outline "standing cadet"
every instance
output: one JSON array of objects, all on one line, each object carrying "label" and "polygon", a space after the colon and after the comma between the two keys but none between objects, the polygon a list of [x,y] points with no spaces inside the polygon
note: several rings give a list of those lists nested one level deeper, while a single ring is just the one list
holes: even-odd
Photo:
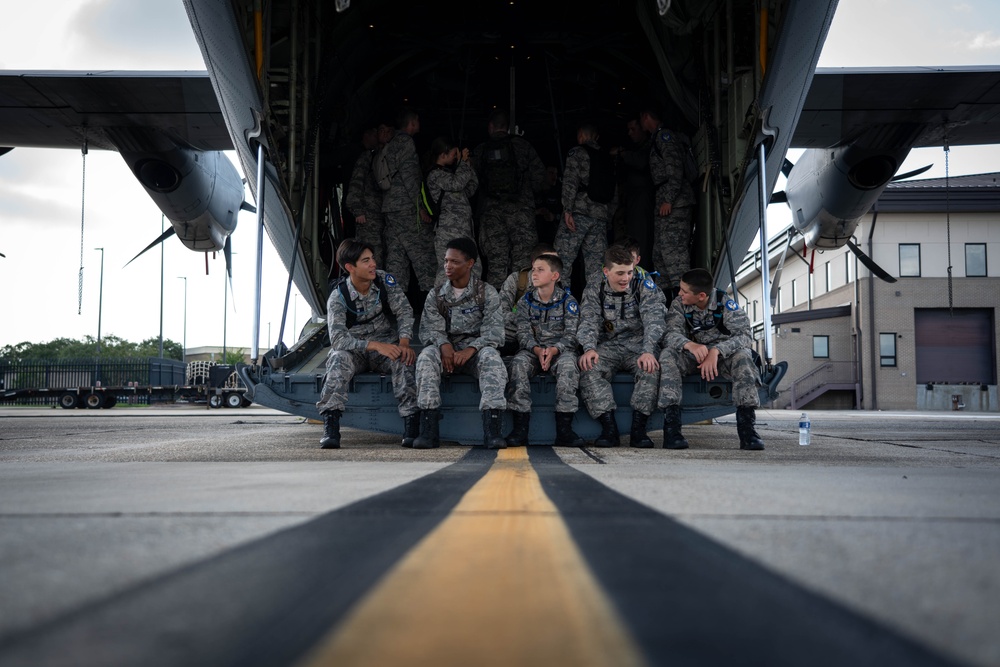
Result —
[{"label": "standing cadet", "polygon": [[657,356],[664,329],[664,295],[648,275],[643,281],[634,274],[631,253],[620,246],[610,246],[605,254],[603,280],[587,285],[582,303],[578,340],[584,351],[579,360],[581,372],[580,393],[591,416],[601,422],[602,432],[594,444],[600,448],[620,445],[615,415],[616,404],[612,393],[611,378],[616,371],[626,370],[634,374],[635,382],[631,398],[632,413],[631,446],[646,448],[654,446],[646,432],[646,423],[655,406],[659,371]]},{"label": "standing cadet", "polygon": [[703,380],[710,381],[720,375],[732,380],[740,448],[747,450],[764,450],[764,443],[755,430],[755,408],[759,406],[758,381],[760,375],[751,355],[752,331],[748,317],[724,291],[715,289],[711,273],[697,267],[684,273],[680,280],[679,293],[668,310],[663,349],[659,357],[661,368],[661,382],[658,406],[664,409],[664,449],[686,449],[688,445],[681,432],[682,376],[699,370]]},{"label": "standing cadet", "polygon": [[480,244],[486,263],[486,280],[497,289],[509,272],[516,269],[537,242],[537,233],[534,221],[534,192],[540,190],[544,177],[544,165],[529,142],[518,136],[509,134],[509,120],[506,111],[496,110],[490,114],[488,125],[489,139],[473,150],[473,165],[479,177],[479,199],[477,211],[480,225]]},{"label": "standing cadet", "polygon": [[569,151],[563,180],[562,199],[564,222],[557,230],[554,244],[565,265],[564,282],[569,283],[572,273],[572,264],[582,252],[585,277],[594,276],[600,269],[607,246],[607,230],[617,204],[616,182],[611,158],[602,152],[597,142],[598,136],[595,125],[582,124],[577,133],[578,146]]},{"label": "standing cadet", "polygon": [[[399,114],[396,133],[376,158],[376,179],[384,190],[382,209],[385,219],[385,236],[387,240],[386,270],[395,275],[404,292],[408,288],[411,264],[421,290],[428,291],[433,289],[436,262],[434,254],[434,235],[430,224],[424,223],[419,214],[419,201],[422,178],[420,163],[412,137],[420,130],[419,115],[411,109],[404,108]],[[384,182],[379,177],[380,169],[387,176]],[[384,159],[384,165],[378,163]]]},{"label": "standing cadet", "polygon": [[535,194],[535,220],[539,241],[551,245],[554,241],[557,228],[562,225],[561,183],[559,175],[559,166],[549,165],[545,169],[545,174],[541,190]]},{"label": "standing cadet", "polygon": [[[393,390],[404,424],[403,446],[411,446],[418,433],[419,422],[414,367],[416,353],[409,345],[413,327],[413,311],[404,293],[392,275],[376,268],[372,244],[355,239],[345,239],[338,248],[336,262],[349,273],[332,287],[327,305],[327,322],[331,348],[328,356],[325,382],[317,407],[324,419],[324,434],[320,442],[322,448],[340,448],[339,422],[346,403],[349,383],[357,373],[368,371],[391,374]],[[389,316],[395,317],[395,326]]]},{"label": "standing cadet", "polygon": [[652,133],[649,157],[650,170],[655,189],[653,265],[675,291],[678,287],[681,275],[690,268],[690,248],[692,209],[694,202],[693,192],[685,177],[683,147],[672,131],[663,127],[659,115],[651,109],[645,109],[639,114],[643,129]]},{"label": "standing cadet", "polygon": [[502,412],[506,407],[504,392],[507,381],[507,372],[497,348],[504,336],[497,292],[491,285],[475,277],[472,270],[478,255],[475,243],[468,238],[455,238],[447,244],[444,262],[447,281],[427,295],[420,325],[420,336],[425,345],[417,360],[416,377],[421,414],[420,435],[414,442],[414,448],[434,448],[439,446],[438,424],[441,401],[440,386],[442,372],[468,374],[478,379],[481,394],[480,409],[483,413],[484,445],[490,449],[507,447],[501,433]]},{"label": "standing cadet", "polygon": [[654,197],[653,182],[650,175],[650,134],[642,128],[638,119],[634,118],[627,121],[627,133],[631,144],[617,151],[618,165],[617,171],[622,187],[622,199],[621,204],[624,208],[624,219],[625,234],[636,239],[639,244],[639,254],[651,259],[651,232],[653,219]]},{"label": "standing cadet", "polygon": [[572,421],[579,405],[577,394],[579,383],[576,334],[579,322],[579,306],[569,290],[561,286],[559,281],[563,263],[556,254],[542,254],[532,262],[531,285],[519,302],[517,313],[517,334],[521,349],[510,362],[510,377],[507,389],[508,407],[513,413],[513,429],[507,440],[508,446],[527,446],[531,406],[531,378],[541,372],[550,372],[556,377],[556,403],[555,408],[556,436],[555,445],[580,446],[586,443],[572,430]]},{"label": "standing cadet", "polygon": [[542,254],[556,253],[551,244],[539,243],[532,250],[526,266],[509,274],[499,290],[500,306],[504,321],[504,342],[500,349],[502,356],[510,356],[516,354],[520,348],[518,343],[517,322],[518,303],[531,284],[531,274],[534,260]]},{"label": "standing cadet", "polygon": [[[357,240],[371,244],[374,249],[374,261],[378,264],[382,263],[384,256],[384,244],[383,240],[384,222],[381,209],[382,193],[375,180],[372,167],[374,157],[380,146],[379,129],[373,127],[365,130],[362,136],[363,150],[355,162],[346,196],[346,205],[354,216],[356,228],[355,236]],[[390,137],[386,136],[385,141]]]},{"label": "standing cadet", "polygon": [[444,257],[448,241],[462,236],[473,240],[473,225],[470,198],[474,195],[478,185],[478,179],[475,172],[471,167],[468,148],[460,150],[447,138],[439,137],[431,144],[430,155],[433,161],[425,179],[428,199],[436,218],[435,239],[435,259],[438,267],[435,285],[440,285],[444,280]]}]

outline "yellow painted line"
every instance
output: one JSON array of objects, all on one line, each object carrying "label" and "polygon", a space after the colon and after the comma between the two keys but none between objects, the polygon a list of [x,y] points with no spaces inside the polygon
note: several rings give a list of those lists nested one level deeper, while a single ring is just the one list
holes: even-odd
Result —
[{"label": "yellow painted line", "polygon": [[585,563],[558,512],[545,493],[523,447],[500,450],[496,462],[440,525],[415,546],[315,649],[304,663],[308,667],[358,665],[386,666],[397,665],[469,666],[644,665],[642,655]]}]

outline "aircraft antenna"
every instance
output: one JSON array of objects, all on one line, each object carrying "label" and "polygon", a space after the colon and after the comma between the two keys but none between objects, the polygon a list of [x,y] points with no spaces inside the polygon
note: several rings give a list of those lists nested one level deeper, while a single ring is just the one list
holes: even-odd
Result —
[{"label": "aircraft antenna", "polygon": [[78,278],[78,315],[82,314],[83,273],[84,269],[83,263],[84,243],[85,194],[86,166],[86,158],[88,151],[88,145],[86,137],[81,150],[82,154],[82,173],[81,196],[81,228],[80,251],[80,262]]},{"label": "aircraft antenna", "polygon": [[948,143],[947,135],[945,135],[944,149],[945,159],[945,168],[946,174],[945,178],[946,200],[946,222],[948,265],[947,269],[948,279],[948,287],[949,315],[953,317],[953,272],[951,252],[950,217],[950,166],[949,162],[950,152],[950,147]]}]

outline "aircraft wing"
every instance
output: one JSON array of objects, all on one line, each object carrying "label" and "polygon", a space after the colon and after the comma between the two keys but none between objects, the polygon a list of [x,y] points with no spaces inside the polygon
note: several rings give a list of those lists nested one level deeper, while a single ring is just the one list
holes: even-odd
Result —
[{"label": "aircraft wing", "polygon": [[210,80],[206,72],[136,72],[120,71],[88,72],[2,71],[0,75],[0,147],[82,148],[85,138],[90,148],[116,150],[105,134],[109,128],[152,128],[168,134],[177,142],[202,151],[229,150],[233,147]]},{"label": "aircraft wing", "polygon": [[1000,142],[1000,67],[920,67],[883,69],[861,68],[821,68],[816,71],[800,118],[793,135],[791,146],[799,148],[825,148],[843,144],[874,127],[909,124],[922,127],[914,147],[942,146],[946,136],[950,145],[990,144]]}]

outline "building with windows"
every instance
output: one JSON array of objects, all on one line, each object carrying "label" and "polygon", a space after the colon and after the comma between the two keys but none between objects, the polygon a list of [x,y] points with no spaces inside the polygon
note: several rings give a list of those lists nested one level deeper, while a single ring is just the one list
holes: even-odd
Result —
[{"label": "building with windows", "polygon": [[[777,297],[773,313],[774,359],[790,363],[774,407],[885,410],[902,409],[998,411],[998,340],[997,315],[1000,303],[1000,173],[907,181],[890,184],[855,232],[855,243],[897,281],[891,284],[873,276],[847,247],[823,252],[804,250],[802,237],[794,238],[776,284]],[[740,302],[754,323],[758,351],[763,355],[763,315],[760,272],[761,252],[749,253],[736,275]],[[768,251],[772,275],[787,245],[787,234],[771,240]]]}]

